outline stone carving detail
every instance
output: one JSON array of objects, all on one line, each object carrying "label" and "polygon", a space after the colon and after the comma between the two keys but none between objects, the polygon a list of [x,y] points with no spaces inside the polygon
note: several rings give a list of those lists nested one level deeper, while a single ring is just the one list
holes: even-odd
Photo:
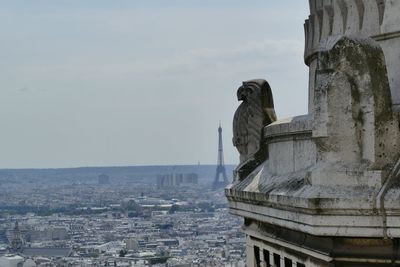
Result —
[{"label": "stone carving detail", "polygon": [[355,171],[372,170],[380,170],[397,159],[398,152],[398,125],[392,111],[391,93],[387,76],[385,60],[382,50],[376,42],[369,38],[346,37],[327,39],[318,55],[318,66],[316,78],[316,88],[314,98],[315,103],[314,112],[314,123],[313,136],[316,141],[319,160],[320,164],[331,165],[327,169],[343,171],[351,169]]},{"label": "stone carving detail", "polygon": [[[368,265],[371,261],[384,267],[383,259],[400,260],[400,254],[393,255],[399,245],[392,241],[400,238],[400,60],[400,0],[309,0],[311,14],[305,24],[305,62],[309,67],[309,107],[308,114],[280,120],[259,128],[264,130],[255,135],[257,142],[251,146],[249,140],[240,138],[250,136],[249,115],[247,109],[262,110],[251,95],[243,97],[240,90],[238,95],[243,101],[236,114],[234,124],[235,135],[234,142],[241,154],[241,161],[235,173],[235,180],[224,190],[228,199],[230,213],[244,217],[244,230],[248,247],[264,247],[268,250],[284,251],[290,248],[303,265],[332,266]],[[247,266],[253,266],[263,261],[255,249],[248,251]],[[262,164],[258,157],[265,157]],[[304,251],[304,240],[308,240]],[[387,267],[393,263],[387,260]],[[329,245],[320,247],[324,242]],[[250,91],[255,94],[263,93]]]},{"label": "stone carving detail", "polygon": [[305,51],[305,57],[308,65],[311,56],[316,52],[320,41],[329,36],[349,34],[362,34],[368,36],[376,36],[383,33],[387,33],[387,31],[398,31],[398,23],[388,23],[391,25],[396,25],[394,29],[380,29],[384,22],[385,16],[388,21],[398,18],[397,14],[399,6],[399,1],[385,0],[310,0],[310,15],[304,24],[306,38]]},{"label": "stone carving detail", "polygon": [[234,116],[233,123],[233,143],[239,152],[240,154],[240,163],[237,169],[237,171],[241,177],[260,163],[267,158],[267,152],[266,147],[262,142],[263,128],[276,120],[276,115],[274,109],[273,99],[271,89],[267,81],[260,79],[244,81],[243,84],[237,91],[237,97],[239,101],[243,101],[239,106]]}]

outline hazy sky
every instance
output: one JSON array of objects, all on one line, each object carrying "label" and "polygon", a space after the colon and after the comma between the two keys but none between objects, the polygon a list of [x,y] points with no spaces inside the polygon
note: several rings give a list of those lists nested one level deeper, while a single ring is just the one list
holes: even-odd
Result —
[{"label": "hazy sky", "polygon": [[307,113],[307,69],[302,59],[304,43],[303,23],[308,14],[308,1],[273,0],[117,0],[13,0],[0,2],[0,41],[1,45],[0,76],[1,93],[0,100],[0,168],[56,167],[171,164],[215,164],[217,157],[217,129],[219,120],[222,125],[226,163],[238,163],[238,154],[232,144],[232,117],[237,106],[236,91],[244,79],[263,78],[268,80],[273,90],[276,111],[279,118]]}]

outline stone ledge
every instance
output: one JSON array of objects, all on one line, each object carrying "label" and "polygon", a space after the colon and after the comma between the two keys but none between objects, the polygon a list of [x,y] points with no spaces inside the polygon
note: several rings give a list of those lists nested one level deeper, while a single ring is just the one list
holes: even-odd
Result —
[{"label": "stone ledge", "polygon": [[302,134],[311,134],[312,127],[310,119],[308,115],[303,115],[299,116],[293,117],[277,120],[264,128],[264,138],[271,138],[275,137],[295,135]]},{"label": "stone ledge", "polygon": [[400,238],[400,209],[398,205],[400,198],[400,182],[395,184],[389,189],[384,201],[384,210],[377,203],[380,187],[356,186],[328,186],[312,185],[307,182],[307,170],[283,176],[267,177],[262,176],[263,167],[261,166],[243,180],[230,185],[224,190],[229,203],[231,213],[240,216],[279,226],[297,230],[310,234],[329,236],[382,237],[386,236],[394,238]]},{"label": "stone ledge", "polygon": [[333,185],[312,185],[310,182],[310,169],[292,172],[279,175],[271,175],[264,166],[260,166],[241,181],[236,181],[225,189],[225,193],[229,200],[252,203],[259,205],[275,206],[281,209],[302,209],[306,213],[338,212],[345,215],[345,211],[358,212],[358,214],[364,214],[364,210],[369,213],[375,212],[376,208],[375,199],[379,191],[379,187],[365,186]]},{"label": "stone ledge", "polygon": [[379,238],[384,236],[385,229],[389,238],[396,238],[400,237],[400,224],[388,225],[386,229],[384,227],[383,218],[378,214],[373,216],[349,215],[345,216],[341,215],[322,215],[316,216],[294,211],[283,211],[278,209],[246,203],[235,202],[229,201],[229,213],[236,215],[277,226],[286,228],[312,235],[323,236],[361,237]]}]

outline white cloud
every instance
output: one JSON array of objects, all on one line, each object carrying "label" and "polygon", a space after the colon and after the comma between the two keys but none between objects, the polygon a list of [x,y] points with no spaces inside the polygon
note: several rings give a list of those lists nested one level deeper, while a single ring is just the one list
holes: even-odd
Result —
[{"label": "white cloud", "polygon": [[257,53],[258,55],[263,54],[275,55],[278,54],[287,54],[291,55],[301,53],[303,48],[303,44],[297,40],[262,40],[258,41],[254,41],[240,44],[236,46],[224,48],[213,48],[194,50],[187,53],[195,58],[218,59],[225,59],[236,58],[250,54]]},{"label": "white cloud", "polygon": [[[22,76],[35,78],[40,77],[44,79],[111,79],[111,80],[143,77],[177,75],[204,75],[204,73],[212,73],[221,71],[226,72],[233,72],[248,65],[264,67],[272,62],[277,66],[282,65],[289,58],[298,57],[302,57],[303,44],[296,40],[262,40],[238,44],[234,46],[223,48],[209,48],[197,49],[186,51],[170,56],[142,61],[127,60],[123,58],[117,59],[108,56],[87,58],[72,58],[58,64],[54,63],[36,64],[27,64],[16,67],[15,72]],[[280,61],[276,61],[279,57]]]}]

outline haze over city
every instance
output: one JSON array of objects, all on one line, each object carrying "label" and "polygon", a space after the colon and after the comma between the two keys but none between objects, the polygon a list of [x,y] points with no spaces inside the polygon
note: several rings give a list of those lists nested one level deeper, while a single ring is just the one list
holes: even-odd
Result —
[{"label": "haze over city", "polygon": [[0,1],[1,76],[0,119],[0,267],[357,267],[400,266],[400,52],[400,0],[311,0],[307,1],[231,0],[78,0]]},{"label": "haze over city", "polygon": [[231,142],[233,113],[239,103],[236,98],[236,90],[243,80],[265,77],[270,83],[273,91],[277,115],[281,118],[307,112],[307,69],[302,61],[304,34],[302,24],[308,13],[306,1],[274,1],[256,0],[250,5],[240,0],[200,1],[66,1],[23,1],[1,1],[0,12],[2,53],[0,82],[2,86],[0,99],[1,141],[0,168],[44,168],[87,166],[182,164],[215,164],[217,153],[217,126],[221,120],[226,163],[237,164],[238,155]]}]

